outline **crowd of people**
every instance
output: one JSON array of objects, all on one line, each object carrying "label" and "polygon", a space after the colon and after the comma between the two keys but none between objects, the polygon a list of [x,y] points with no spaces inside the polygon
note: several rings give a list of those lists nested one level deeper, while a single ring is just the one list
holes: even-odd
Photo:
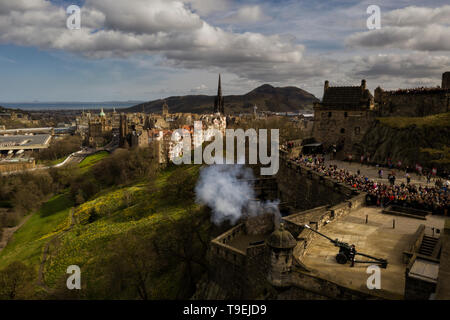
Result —
[{"label": "crowd of people", "polygon": [[399,89],[392,91],[394,94],[402,94],[421,93],[426,93],[439,90],[444,90],[444,89],[437,87],[420,87],[416,88],[404,89]]},{"label": "crowd of people", "polygon": [[389,184],[385,184],[377,182],[362,174],[359,169],[356,173],[352,173],[345,169],[340,169],[335,165],[325,163],[325,159],[323,155],[303,155],[290,159],[296,163],[308,167],[315,171],[359,190],[367,193],[367,201],[369,205],[385,206],[390,205],[396,205],[429,211],[435,214],[439,214],[448,215],[450,204],[450,188],[448,180],[444,183],[437,181],[435,186],[429,186],[415,185],[410,183],[410,178],[407,179],[407,183],[395,184],[395,173],[391,172],[388,177]]}]

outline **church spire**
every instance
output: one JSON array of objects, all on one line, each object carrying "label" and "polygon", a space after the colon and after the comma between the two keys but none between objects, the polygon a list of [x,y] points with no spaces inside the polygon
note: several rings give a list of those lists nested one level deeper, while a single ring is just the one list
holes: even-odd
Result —
[{"label": "church spire", "polygon": [[222,97],[222,93],[221,82],[221,74],[219,74],[218,89],[218,96],[221,97]]},{"label": "church spire", "polygon": [[224,114],[224,100],[222,95],[221,80],[221,75],[219,74],[218,86],[218,90],[217,95],[215,99],[214,109],[214,113],[219,113]]}]

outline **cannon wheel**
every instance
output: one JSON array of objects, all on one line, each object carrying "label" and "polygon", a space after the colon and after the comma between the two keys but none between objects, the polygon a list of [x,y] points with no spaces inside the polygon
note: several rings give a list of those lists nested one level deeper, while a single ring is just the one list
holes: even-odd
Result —
[{"label": "cannon wheel", "polygon": [[338,253],[336,256],[336,261],[340,264],[346,264],[348,259],[347,259],[346,255],[345,255],[342,253]]}]

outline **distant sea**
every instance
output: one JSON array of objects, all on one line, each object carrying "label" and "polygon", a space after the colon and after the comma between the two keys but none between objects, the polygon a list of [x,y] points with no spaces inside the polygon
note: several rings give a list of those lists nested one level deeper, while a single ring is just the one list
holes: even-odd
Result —
[{"label": "distant sea", "polygon": [[4,103],[0,102],[0,106],[7,107],[5,108],[19,109],[31,111],[44,110],[99,110],[100,108],[109,109],[115,108],[118,109],[127,108],[141,103],[144,101],[127,101],[125,102],[55,102],[17,103]]}]

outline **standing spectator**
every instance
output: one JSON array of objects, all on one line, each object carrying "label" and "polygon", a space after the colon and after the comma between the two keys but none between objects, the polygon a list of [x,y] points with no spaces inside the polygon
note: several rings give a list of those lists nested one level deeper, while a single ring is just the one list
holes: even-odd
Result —
[{"label": "standing spectator", "polygon": [[428,185],[431,181],[431,173],[429,172],[427,172],[427,183]]}]

